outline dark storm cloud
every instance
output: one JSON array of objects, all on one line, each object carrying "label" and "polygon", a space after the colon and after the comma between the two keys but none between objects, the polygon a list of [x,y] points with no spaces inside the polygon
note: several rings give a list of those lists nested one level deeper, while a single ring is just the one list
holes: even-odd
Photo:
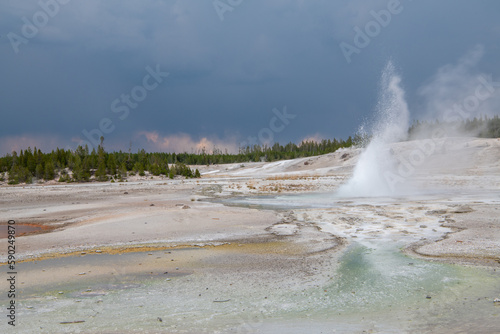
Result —
[{"label": "dark storm cloud", "polygon": [[[0,132],[2,154],[13,148],[14,143],[51,149],[54,145],[74,147],[81,140],[87,140],[82,131],[99,134],[103,119],[109,119],[108,133],[104,133],[108,148],[127,149],[132,140],[134,148],[190,150],[202,145],[236,147],[250,136],[257,137],[262,129],[268,128],[275,108],[287,110],[296,116],[282,131],[273,133],[273,139],[283,142],[312,136],[327,137],[347,137],[355,132],[359,123],[373,110],[380,71],[390,57],[400,69],[410,106],[417,118],[420,111],[418,89],[440,68],[457,60],[477,45],[484,46],[484,55],[476,67],[498,79],[500,25],[498,15],[500,4],[495,1],[412,1],[408,0],[352,1],[312,1],[290,0],[258,1],[221,1],[226,7],[214,6],[214,1],[180,0],[150,1],[114,0],[42,0],[38,1],[5,1],[0,3],[0,97],[2,113]],[[170,74],[140,101],[133,100],[126,117],[120,112],[113,112],[112,103],[119,98],[121,107],[126,105],[121,96],[141,93],[148,66]],[[350,55],[350,64],[342,51],[341,43],[349,44],[359,51]],[[370,38],[367,45],[356,45],[356,36],[360,30]],[[37,32],[22,30],[27,21],[39,20]]]}]

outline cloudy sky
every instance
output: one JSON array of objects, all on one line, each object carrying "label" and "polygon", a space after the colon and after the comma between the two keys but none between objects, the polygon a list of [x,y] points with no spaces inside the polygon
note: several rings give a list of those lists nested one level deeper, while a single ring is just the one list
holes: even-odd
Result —
[{"label": "cloudy sky", "polygon": [[[45,151],[58,147],[72,148],[81,143],[93,144],[104,134],[106,150],[136,150],[143,147],[150,151],[195,151],[203,147],[236,150],[239,145],[272,141],[299,142],[305,138],[346,138],[356,132],[359,126],[374,114],[381,71],[390,59],[397,67],[413,119],[431,117],[456,103],[475,103],[470,98],[478,89],[491,94],[469,109],[475,113],[500,114],[499,92],[500,70],[500,2],[493,0],[399,0],[140,0],[1,0],[0,5],[0,154],[35,145]],[[484,79],[491,84],[479,88]]]}]

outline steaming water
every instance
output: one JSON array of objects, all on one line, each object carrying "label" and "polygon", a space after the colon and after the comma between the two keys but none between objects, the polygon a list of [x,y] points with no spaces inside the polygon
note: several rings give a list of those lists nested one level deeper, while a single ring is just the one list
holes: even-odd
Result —
[{"label": "steaming water", "polygon": [[361,155],[354,171],[352,178],[345,184],[339,188],[338,193],[339,197],[365,197],[393,195],[397,192],[395,180],[393,178],[396,174],[395,168],[397,164],[393,155],[389,149],[388,145],[405,139],[407,135],[407,131],[409,123],[409,112],[407,104],[405,100],[404,91],[400,85],[401,80],[400,76],[395,73],[395,67],[390,61],[386,66],[382,74],[381,85],[377,107],[377,118],[375,123],[372,128],[372,139]]}]

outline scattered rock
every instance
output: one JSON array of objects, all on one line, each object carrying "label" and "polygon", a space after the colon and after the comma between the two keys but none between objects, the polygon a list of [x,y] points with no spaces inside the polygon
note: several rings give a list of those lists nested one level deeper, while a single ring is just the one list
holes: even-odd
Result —
[{"label": "scattered rock", "polygon": [[423,225],[418,226],[421,228],[427,228],[427,225],[421,224]]},{"label": "scattered rock", "polygon": [[151,206],[156,206],[153,204],[153,203],[149,205]]},{"label": "scattered rock", "polygon": [[426,297],[427,299],[431,299],[432,297],[428,295]]},{"label": "scattered rock", "polygon": [[185,205],[181,207],[183,208],[181,209],[190,209],[190,206],[186,205]]},{"label": "scattered rock", "polygon": [[432,211],[428,211],[424,214],[429,215],[443,215],[447,213],[447,210],[430,210]]},{"label": "scattered rock", "polygon": [[128,194],[128,192],[126,191],[122,194]]},{"label": "scattered rock", "polygon": [[75,321],[65,321],[59,323],[61,324],[72,324],[83,323],[86,321],[82,320],[79,320]]},{"label": "scattered rock", "polygon": [[470,206],[464,205],[465,206],[460,206],[450,212],[459,214],[462,213],[469,213],[474,211]]}]

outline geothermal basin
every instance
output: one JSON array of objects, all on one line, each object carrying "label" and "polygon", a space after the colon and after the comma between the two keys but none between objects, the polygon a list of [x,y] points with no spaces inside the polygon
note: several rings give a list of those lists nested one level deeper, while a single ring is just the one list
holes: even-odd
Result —
[{"label": "geothermal basin", "polygon": [[[446,168],[430,159],[427,166],[408,180],[415,192],[382,197],[338,197],[336,190],[349,179],[361,150],[350,149],[319,157],[298,159],[283,162],[209,166],[203,172],[220,171],[196,180],[137,180],[122,184],[54,185],[2,188],[1,221],[31,222],[52,227],[50,232],[17,237],[17,332],[24,333],[234,333],[371,332],[375,333],[494,332],[500,323],[500,308],[493,300],[500,297],[499,244],[499,168],[495,158],[499,153],[499,141],[471,138],[444,142],[448,156],[464,154],[457,148],[467,146],[470,164],[461,172]],[[416,143],[406,142],[393,145],[394,152],[406,152]],[[1,239],[2,263],[6,259],[7,239]],[[7,331],[7,323],[1,322],[1,331]],[[6,306],[7,296],[1,295],[1,303]]]}]

